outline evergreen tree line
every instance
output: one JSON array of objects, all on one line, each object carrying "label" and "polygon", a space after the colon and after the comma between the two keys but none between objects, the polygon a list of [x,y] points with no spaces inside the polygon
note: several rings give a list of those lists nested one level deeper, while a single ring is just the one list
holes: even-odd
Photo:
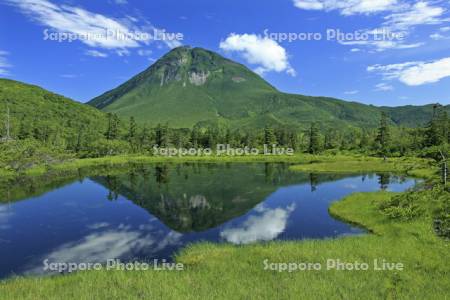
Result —
[{"label": "evergreen tree line", "polygon": [[[30,141],[57,152],[73,153],[80,157],[97,157],[132,153],[149,154],[153,152],[153,147],[196,148],[210,148],[215,149],[218,144],[228,144],[232,147],[239,147],[262,148],[263,144],[292,148],[297,152],[316,154],[324,153],[335,154],[342,152],[356,152],[369,155],[390,156],[418,155],[429,156],[436,155],[439,149],[448,149],[449,139],[449,121],[446,111],[440,106],[436,105],[432,116],[426,126],[415,128],[398,127],[394,125],[385,113],[381,113],[379,126],[375,129],[349,128],[342,129],[334,128],[327,128],[319,123],[312,123],[307,130],[300,130],[284,127],[272,127],[268,126],[263,129],[255,130],[220,128],[216,126],[210,126],[204,127],[196,126],[192,129],[172,129],[169,123],[159,125],[154,128],[144,125],[138,125],[133,117],[128,120],[121,120],[117,115],[109,113],[105,124],[106,130],[91,127],[87,124],[73,124],[69,121],[59,126],[48,124],[44,121],[33,124],[25,121],[16,123],[8,142]],[[63,128],[71,128],[69,135]]]}]

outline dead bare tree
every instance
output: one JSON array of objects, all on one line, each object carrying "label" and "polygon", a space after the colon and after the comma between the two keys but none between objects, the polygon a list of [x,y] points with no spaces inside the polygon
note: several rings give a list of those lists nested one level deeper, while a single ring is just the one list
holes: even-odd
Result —
[{"label": "dead bare tree", "polygon": [[6,130],[6,141],[9,141],[10,139],[10,111],[8,103],[7,102],[6,113],[6,119],[5,123],[7,124],[5,124]]},{"label": "dead bare tree", "polygon": [[439,151],[442,158],[442,177],[444,185],[445,187],[447,184],[448,170],[447,159],[444,154],[440,149]]}]

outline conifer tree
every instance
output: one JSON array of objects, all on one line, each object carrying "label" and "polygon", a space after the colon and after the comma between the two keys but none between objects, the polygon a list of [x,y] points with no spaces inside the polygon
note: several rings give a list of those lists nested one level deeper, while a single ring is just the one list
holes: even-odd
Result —
[{"label": "conifer tree", "polygon": [[380,152],[383,156],[385,156],[389,153],[390,149],[390,141],[391,139],[390,130],[388,122],[388,117],[386,113],[382,112],[377,136],[376,141],[378,144]]},{"label": "conifer tree", "polygon": [[155,141],[156,145],[160,147],[165,148],[169,146],[169,132],[167,123],[166,125],[164,125],[158,124],[158,125],[155,131]]},{"label": "conifer tree", "polygon": [[265,144],[269,147],[273,147],[271,146],[277,144],[277,140],[273,129],[267,126],[266,126],[264,130],[264,144]]},{"label": "conifer tree", "polygon": [[108,140],[113,140],[118,139],[119,135],[119,132],[120,120],[118,116],[116,114],[108,113],[108,126],[107,131],[105,135]]},{"label": "conifer tree", "polygon": [[313,122],[314,123],[311,123],[309,134],[309,147],[308,149],[310,154],[316,154],[320,152],[320,137],[319,130],[317,124]]}]

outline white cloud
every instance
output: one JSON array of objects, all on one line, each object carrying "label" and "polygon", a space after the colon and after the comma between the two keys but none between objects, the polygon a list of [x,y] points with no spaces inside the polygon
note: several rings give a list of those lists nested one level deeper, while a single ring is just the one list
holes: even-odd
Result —
[{"label": "white cloud", "polygon": [[412,1],[398,0],[344,0],[340,1],[334,0],[293,0],[295,6],[301,9],[310,10],[321,10],[330,11],[337,10],[343,15],[367,14],[383,12],[388,12],[392,13],[384,18],[393,26],[403,28],[411,26],[426,24],[441,24],[444,20],[440,18],[445,12],[444,8],[430,5],[430,3],[424,0],[411,4]]},{"label": "white cloud", "polygon": [[94,224],[90,229],[96,231],[88,235],[77,241],[69,242],[62,245],[53,250],[31,264],[28,268],[27,274],[39,274],[43,272],[42,261],[47,259],[51,262],[55,262],[62,263],[66,262],[81,263],[103,263],[110,259],[119,259],[124,256],[127,256],[133,253],[145,252],[149,254],[156,253],[167,247],[172,247],[180,244],[182,235],[173,231],[165,232],[155,232],[155,235],[148,233],[143,233],[140,231],[133,230],[128,226],[121,225],[116,229],[108,230],[97,232],[98,230],[106,227],[101,222],[99,225]]},{"label": "white cloud", "polygon": [[407,49],[416,48],[424,45],[423,42],[409,43],[405,42],[410,32],[402,30],[404,31],[395,30],[391,28],[387,27],[381,27],[377,28],[368,30],[361,30],[357,31],[361,38],[353,40],[338,40],[342,45],[363,46],[367,46],[373,48],[378,52],[394,49]]},{"label": "white cloud", "polygon": [[413,26],[422,25],[440,24],[445,21],[441,18],[446,10],[441,7],[434,6],[430,6],[428,2],[420,1],[409,7],[405,12],[395,13],[385,17],[385,25],[390,27],[394,29],[402,30],[407,29]]},{"label": "white cloud", "polygon": [[[0,205],[0,230],[3,230],[11,228],[11,226],[9,223],[10,218],[12,218],[14,214],[13,215],[13,211],[9,206],[5,205]],[[0,239],[0,242],[5,241],[5,240]]]},{"label": "white cloud", "polygon": [[5,51],[0,50],[0,76],[4,76],[9,75],[9,70],[8,70],[11,66],[8,62],[6,58],[6,57],[9,53]]},{"label": "white cloud", "polygon": [[[395,49],[407,49],[416,48],[424,45],[424,42],[412,43],[405,43],[402,39],[386,40],[382,40],[376,37],[375,30],[366,31],[366,32],[370,38],[366,40],[344,41],[338,42],[343,45],[354,46],[365,46],[373,48],[374,50],[378,52]],[[356,52],[355,50],[351,52]]]},{"label": "white cloud", "polygon": [[375,86],[375,91],[390,91],[394,90],[394,87],[393,86],[386,83],[380,83]]},{"label": "white cloud", "polygon": [[344,94],[349,95],[354,95],[359,93],[359,90],[350,90],[352,91],[348,91],[344,92]]},{"label": "white cloud", "polygon": [[123,5],[128,4],[128,1],[126,0],[114,0],[115,3],[119,5]]},{"label": "white cloud", "polygon": [[85,54],[89,56],[96,57],[104,58],[108,56],[108,54],[106,54],[106,53],[95,50],[88,50],[84,52],[86,53]]},{"label": "white cloud", "polygon": [[274,239],[285,230],[288,218],[290,214],[295,208],[295,203],[285,209],[280,208],[270,209],[260,208],[256,210],[260,215],[255,216],[255,215],[248,217],[241,227],[231,228],[226,229],[221,232],[220,236],[229,242],[236,244],[246,244],[259,241],[269,241]]},{"label": "white cloud", "polygon": [[70,79],[76,78],[79,76],[75,74],[63,74],[59,76],[63,78]]},{"label": "white cloud", "polygon": [[449,32],[450,31],[450,27],[443,27],[439,29],[441,30],[439,31],[444,32]]},{"label": "white cloud", "polygon": [[122,57],[123,56],[130,56],[131,54],[131,52],[127,49],[120,49],[116,50],[116,53],[117,55]]},{"label": "white cloud", "polygon": [[99,229],[105,228],[110,226],[112,225],[106,222],[98,222],[100,223],[96,223],[86,226],[90,229],[96,230]]},{"label": "white cloud", "polygon": [[381,11],[394,10],[399,1],[395,0],[343,0],[339,1],[335,0],[294,0],[294,5],[300,9],[311,10],[324,10],[328,11],[337,10],[343,15],[366,14],[376,13]]},{"label": "white cloud", "polygon": [[51,261],[68,262],[103,262],[110,258],[118,258],[132,250],[138,250],[152,245],[152,239],[144,237],[138,232],[126,230],[111,230],[98,233],[93,233],[87,236],[80,241],[63,245],[51,253],[48,257]]},{"label": "white cloud", "polygon": [[353,48],[349,51],[354,52],[359,52],[362,50],[358,48]]},{"label": "white cloud", "polygon": [[183,45],[181,42],[177,40],[172,38],[173,34],[174,33],[170,34],[166,32],[166,31],[162,29],[156,28],[150,25],[146,27],[146,30],[151,31],[153,32],[155,36],[154,38],[158,40],[162,41],[170,48],[175,48]]},{"label": "white cloud", "polygon": [[151,56],[153,53],[153,51],[148,49],[139,49],[137,52],[139,56]]},{"label": "white cloud", "polygon": [[[417,1],[395,0],[347,0],[343,1],[331,0],[293,0],[296,7],[303,9],[309,9],[329,11],[336,10],[346,16],[358,14],[385,13],[379,28],[371,30],[366,29],[360,30],[360,32],[369,33],[382,29],[387,30],[393,33],[402,33],[406,37],[403,39],[396,39],[387,38],[375,39],[373,34],[369,40],[357,41],[350,41],[340,44],[358,46],[364,46],[373,48],[377,51],[384,51],[390,49],[403,49],[416,48],[426,44],[422,42],[407,42],[406,38],[410,37],[412,31],[416,26],[425,25],[438,25],[450,20],[446,15],[449,14],[443,1],[431,1],[421,0]],[[450,27],[442,27],[450,29]]]},{"label": "white cloud", "polygon": [[299,8],[301,9],[310,10],[321,10],[325,9],[325,5],[323,2],[325,1],[313,0],[294,0],[294,5]]},{"label": "white cloud", "polygon": [[279,72],[285,72],[292,76],[296,75],[295,70],[290,66],[286,50],[275,41],[267,38],[263,38],[253,34],[237,34],[231,33],[225,40],[220,43],[220,48],[225,51],[230,52],[239,52],[249,64],[257,65],[258,66],[255,71],[261,74],[272,71]]},{"label": "white cloud", "polygon": [[90,35],[92,38],[83,40],[84,43],[92,47],[99,47],[108,49],[132,47],[138,47],[139,43],[136,40],[128,39],[108,38],[105,34],[106,30],[123,33],[132,31],[125,23],[96,13],[91,12],[75,6],[63,5],[57,5],[45,0],[6,0],[17,6],[26,14],[35,21],[43,25],[51,28],[57,32],[68,32],[80,35]]},{"label": "white cloud", "polygon": [[398,71],[406,68],[412,66],[416,65],[420,62],[408,62],[404,63],[396,64],[385,65],[385,66],[381,65],[377,65],[369,66],[366,70],[370,72],[379,71],[383,72],[385,76],[387,79],[391,79],[395,78]]},{"label": "white cloud", "polygon": [[433,33],[435,34],[431,34],[430,37],[432,39],[438,41],[436,40],[441,40],[450,39],[450,37],[442,35],[443,34],[437,33]]},{"label": "white cloud", "polygon": [[417,86],[437,82],[446,77],[450,77],[450,57],[428,62],[409,62],[400,64],[382,65],[376,65],[368,67],[367,71],[380,73],[386,80],[391,80],[396,79],[409,86]]},{"label": "white cloud", "polygon": [[[154,40],[153,33],[159,34],[162,30],[150,25],[145,20],[141,20],[148,25],[139,27],[136,24],[139,20],[128,16],[122,19],[111,18],[103,15],[86,10],[80,7],[62,4],[58,5],[46,0],[4,0],[8,3],[17,7],[34,21],[44,26],[46,26],[54,32],[61,33],[70,33],[79,36],[89,36],[80,41],[91,47],[107,49],[122,49],[139,47]],[[166,45],[170,47],[174,45],[178,45],[177,41],[162,40]],[[137,33],[141,36],[136,35],[130,37],[130,33]]]}]

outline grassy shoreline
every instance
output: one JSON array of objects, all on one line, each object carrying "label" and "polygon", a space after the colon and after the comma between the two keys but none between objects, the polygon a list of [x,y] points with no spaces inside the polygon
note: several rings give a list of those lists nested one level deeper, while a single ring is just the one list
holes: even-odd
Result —
[{"label": "grassy shoreline", "polygon": [[427,179],[432,178],[437,174],[438,169],[431,166],[430,161],[421,159],[392,159],[385,161],[379,159],[375,160],[371,159],[370,160],[350,161],[324,162],[316,162],[309,164],[304,164],[291,166],[290,169],[294,171],[298,171],[320,173],[334,173],[338,172],[353,173],[381,172],[393,172],[404,173],[414,177],[419,177]]},{"label": "grassy shoreline", "polygon": [[[25,170],[20,171],[0,169],[0,178],[10,178],[28,176],[39,176],[51,172],[58,172],[76,170],[82,168],[101,166],[117,166],[130,164],[153,163],[187,163],[191,162],[220,163],[262,163],[267,162],[296,164],[290,168],[295,171],[316,172],[389,172],[423,171],[430,167],[430,160],[409,157],[405,158],[393,158],[385,162],[380,158],[357,155],[321,155],[297,154],[290,156],[285,155],[279,156],[268,156],[264,155],[252,156],[192,156],[174,157],[133,155],[117,156],[110,156],[98,158],[75,159],[44,165],[37,165]],[[427,176],[428,172],[424,172],[418,176]]]},{"label": "grassy shoreline", "polygon": [[[386,201],[396,194],[385,192],[357,193],[336,202],[329,208],[330,214],[342,220],[364,227],[375,234],[326,240],[308,240],[296,242],[274,242],[242,246],[223,244],[196,244],[185,248],[175,259],[185,265],[185,271],[178,272],[170,271],[97,271],[81,272],[70,275],[45,278],[18,278],[0,281],[0,299],[57,299],[61,298],[78,299],[98,298],[129,299],[139,298],[192,299],[206,298],[235,299],[251,298],[268,299],[278,298],[284,299],[301,297],[311,299],[336,298],[345,299],[403,299],[407,298],[430,299],[445,299],[450,292],[450,266],[446,262],[450,261],[449,242],[437,237],[433,231],[431,213],[434,204],[423,200],[419,204],[425,212],[419,217],[408,221],[393,220],[379,212],[379,203]],[[343,271],[331,270],[287,272],[264,270],[264,260],[273,263],[304,262],[321,263],[325,269],[328,258],[339,259],[344,262],[367,262],[371,267],[375,259],[404,263],[405,271]],[[325,158],[312,157],[303,161],[301,167],[293,166],[294,170],[319,172],[329,166],[336,169],[338,165],[348,165],[339,172],[361,172],[361,166],[370,167],[365,172],[379,172],[383,160],[359,158],[355,163],[349,163],[352,159],[337,163]],[[384,164],[382,171],[396,171],[431,178],[436,170],[427,167],[427,162],[416,160],[398,160],[387,168]],[[103,163],[119,164],[123,158],[83,162],[84,166]],[[80,168],[80,161],[54,167],[61,170]],[[161,162],[156,160],[136,158],[133,162]]]},{"label": "grassy shoreline", "polygon": [[[186,163],[281,163],[290,164],[292,169],[303,168],[307,172],[318,173],[316,165],[323,169],[338,163],[341,165],[340,173],[358,173],[376,172],[382,167],[384,172],[403,173],[415,177],[433,176],[434,169],[428,167],[429,161],[421,159],[409,158],[393,159],[387,164],[380,158],[357,156],[334,156],[301,154],[293,156],[245,156],[235,157],[225,156],[185,157],[126,156],[115,156],[91,159],[77,159],[46,165],[39,165],[21,172],[10,172],[6,175],[0,171],[0,204],[24,198],[28,195],[37,196],[53,188],[59,184],[63,184],[77,179],[81,180],[85,177],[108,174],[110,175],[122,172],[131,165],[167,163],[181,164]],[[365,166],[365,172],[354,169],[341,167],[356,164]],[[417,171],[421,171],[421,174],[413,174]]]}]

